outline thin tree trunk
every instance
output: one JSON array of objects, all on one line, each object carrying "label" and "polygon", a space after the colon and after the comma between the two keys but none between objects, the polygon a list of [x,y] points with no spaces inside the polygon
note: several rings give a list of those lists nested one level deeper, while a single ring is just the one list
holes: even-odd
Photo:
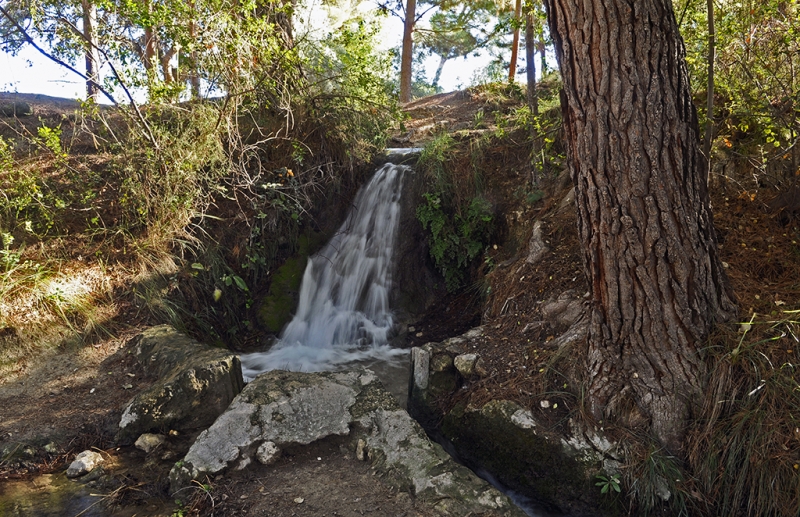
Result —
[{"label": "thin tree trunk", "polygon": [[[153,27],[149,25],[144,27],[144,66],[147,72],[152,75],[156,66],[157,48],[156,35]],[[149,15],[152,13],[152,0],[145,0],[145,8]],[[151,81],[155,79],[154,77],[150,77]]]},{"label": "thin tree trunk", "polygon": [[715,35],[714,12],[714,5],[713,0],[707,0],[707,16],[709,36],[708,37],[708,68],[707,91],[707,116],[703,152],[707,161],[707,176],[709,184],[712,182],[711,172],[711,148],[713,139],[714,123],[713,108],[714,110],[714,72],[715,50]]},{"label": "thin tree trunk", "polygon": [[544,77],[548,70],[548,67],[546,57],[546,43],[544,40],[540,40],[537,44],[537,49],[540,55],[540,66],[541,76]]},{"label": "thin tree trunk", "polygon": [[584,269],[591,286],[590,323],[588,342],[588,406],[597,420],[613,418],[628,410],[625,400],[629,393],[641,413],[649,417],[653,434],[673,453],[678,452],[692,407],[703,393],[706,367],[699,351],[716,320],[732,319],[736,313],[733,296],[716,250],[717,241],[708,196],[705,159],[699,148],[699,125],[691,99],[684,51],[670,0],[544,0],[563,78],[562,106],[569,167],[575,187],[579,232],[584,252]]},{"label": "thin tree trunk", "polygon": [[197,34],[195,18],[196,20],[196,5],[194,0],[192,0],[190,4],[192,17],[189,23],[189,37],[193,44],[193,46],[189,56],[190,60],[189,71],[189,80],[191,96],[192,99],[200,99],[200,76],[198,58],[198,54],[195,48]]},{"label": "thin tree trunk", "polygon": [[295,10],[296,0],[284,0],[279,4],[280,8],[274,17],[277,24],[281,29],[284,41],[288,49],[289,48],[294,48],[294,42],[292,17]]},{"label": "thin tree trunk", "polygon": [[145,69],[150,73],[153,73],[155,67],[157,52],[155,37],[155,30],[151,27],[145,27],[144,30],[145,43],[144,62]]},{"label": "thin tree trunk", "polygon": [[[797,176],[800,176],[800,140],[798,137],[797,129],[800,125],[798,122],[798,103],[800,100],[790,100],[789,108],[791,109],[792,117],[790,133],[792,149],[792,169],[789,174],[795,174],[795,184],[797,184]],[[796,86],[797,78],[794,66],[794,61],[790,59],[789,64],[791,72],[791,91],[797,91]]]},{"label": "thin tree trunk", "polygon": [[[534,37],[534,18],[532,12],[528,12],[526,16],[525,48],[526,54],[526,73],[527,85],[526,89],[528,106],[534,117],[538,117],[538,100],[535,67],[535,59],[536,47]],[[539,180],[538,167],[539,169],[539,156],[541,149],[541,142],[535,124],[531,124],[532,149],[531,154],[532,158],[531,163],[531,176],[530,181],[532,186],[538,186]],[[542,159],[541,169],[544,170],[544,163]]]},{"label": "thin tree trunk", "polygon": [[86,48],[85,53],[87,98],[96,101],[98,96],[101,77],[99,72],[100,66],[100,59],[97,44],[97,6],[90,0],[82,0],[83,20],[83,29]]},{"label": "thin tree trunk", "polygon": [[526,56],[527,101],[531,112],[534,116],[538,116],[538,100],[536,79],[535,66],[535,54],[536,50],[534,38],[534,21],[533,12],[528,12],[526,16],[525,48]]},{"label": "thin tree trunk", "polygon": [[178,68],[173,68],[170,66],[173,59],[180,51],[179,45],[175,44],[170,49],[168,52],[162,54],[159,60],[165,84],[173,83],[179,79],[178,74]]},{"label": "thin tree trunk", "polygon": [[404,24],[404,32],[402,44],[401,66],[400,79],[400,102],[405,103],[411,100],[412,75],[413,31],[415,23],[416,9],[416,0],[407,0],[406,10]]},{"label": "thin tree trunk", "polygon": [[518,52],[520,31],[519,28],[519,22],[521,14],[521,0],[516,0],[514,20],[515,20],[515,26],[513,34],[511,60],[509,70],[509,75],[508,77],[509,83],[513,83],[515,79]]},{"label": "thin tree trunk", "polygon": [[444,56],[440,56],[440,62],[435,73],[432,84],[435,90],[438,86],[438,83],[440,79],[443,67],[448,59]]}]

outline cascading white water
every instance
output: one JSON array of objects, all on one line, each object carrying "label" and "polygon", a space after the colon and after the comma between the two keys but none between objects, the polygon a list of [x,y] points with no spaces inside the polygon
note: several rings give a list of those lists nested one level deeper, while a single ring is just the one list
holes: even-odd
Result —
[{"label": "cascading white water", "polygon": [[241,355],[244,376],[248,380],[265,371],[280,369],[311,372],[336,369],[344,364],[367,359],[385,359],[408,352],[390,347],[388,342],[394,321],[389,306],[393,252],[400,215],[400,199],[403,176],[408,166],[386,164],[376,172],[370,181],[360,190],[344,223],[328,244],[309,260],[301,284],[297,314],[284,330],[278,342],[267,352]]}]

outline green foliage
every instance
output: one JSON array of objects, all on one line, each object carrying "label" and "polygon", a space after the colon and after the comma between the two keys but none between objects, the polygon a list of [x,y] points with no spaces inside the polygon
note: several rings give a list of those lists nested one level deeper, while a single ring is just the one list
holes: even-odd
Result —
[{"label": "green foliage", "polygon": [[455,141],[449,133],[445,132],[439,132],[423,149],[417,163],[417,168],[426,174],[433,182],[436,188],[440,190],[444,190],[451,187],[448,173],[446,169],[446,164],[452,156],[454,151]]},{"label": "green foliage", "polygon": [[[44,234],[53,227],[56,221],[56,208],[62,208],[66,205],[49,187],[38,170],[14,162],[13,156],[9,145],[0,138],[0,199],[0,231],[35,233]],[[60,153],[60,143],[55,144],[53,138],[54,133],[43,131],[48,138],[47,142],[54,147],[57,145]]]},{"label": "green foliage", "polygon": [[[763,2],[715,3],[715,31],[716,49],[715,72],[715,142],[713,155],[726,160],[732,158],[741,163],[741,175],[776,184],[795,174],[800,157],[797,144],[799,133],[797,104],[800,93],[800,76],[796,73],[800,66],[800,4],[796,2],[768,0]],[[706,2],[683,2],[676,10],[687,49],[687,61],[701,119],[707,117],[705,111],[708,70],[708,38]],[[754,164],[757,172],[751,173]]]},{"label": "green foliage", "polygon": [[[279,265],[296,252],[316,201],[354,183],[362,165],[383,148],[389,127],[399,118],[391,76],[391,54],[377,52],[378,24],[372,19],[350,18],[324,32],[303,34],[291,23],[296,3],[273,1],[123,2],[104,0],[94,3],[98,9],[97,44],[120,73],[104,78],[104,88],[124,100],[123,86],[148,95],[148,105],[98,109],[89,102],[80,124],[62,126],[75,128],[76,134],[62,138],[61,127],[48,123],[27,140],[32,154],[16,161],[10,143],[0,139],[0,233],[8,236],[1,255],[2,294],[17,293],[26,275],[40,274],[22,256],[25,238],[45,240],[59,233],[86,236],[101,249],[109,245],[141,264],[132,289],[136,305],[155,319],[216,338],[243,336],[255,314],[249,312]],[[81,4],[46,0],[12,0],[5,6],[56,56],[81,69],[85,44],[70,26],[81,27]],[[185,99],[186,77],[195,73],[203,79],[202,87],[220,99],[176,104]],[[103,153],[86,160],[63,144],[87,137],[76,133],[90,127],[92,144]],[[19,49],[23,41],[5,17],[0,24],[0,44]],[[66,305],[57,291],[43,302],[56,312]],[[180,46],[177,77],[166,62]],[[145,30],[153,35],[153,56],[145,56]]]},{"label": "green foliage", "polygon": [[0,173],[3,173],[11,169],[13,162],[13,150],[11,145],[7,142],[0,135]]},{"label": "green foliage", "polygon": [[365,160],[385,145],[389,127],[399,118],[399,110],[394,100],[395,93],[391,78],[391,54],[376,52],[376,43],[380,26],[362,19],[355,19],[340,28],[318,44],[301,47],[300,51],[305,60],[306,70],[311,76],[307,94],[312,113],[320,115],[320,120],[328,130],[329,136],[339,139],[348,150],[351,159]]},{"label": "green foliage", "polygon": [[595,486],[600,487],[601,494],[606,494],[615,492],[620,494],[621,490],[620,483],[621,482],[619,474],[615,473],[615,474],[606,476],[606,475],[599,474],[595,476],[596,479]]},{"label": "green foliage", "polygon": [[638,506],[639,515],[645,516],[664,513],[681,516],[688,516],[687,503],[687,491],[684,485],[684,477],[679,460],[656,445],[651,445],[630,460],[624,471],[625,483],[629,488],[629,495]]},{"label": "green foliage", "polygon": [[457,6],[443,7],[431,15],[428,27],[417,27],[420,48],[427,54],[440,56],[440,63],[432,82],[432,87],[437,88],[444,64],[449,60],[472,55],[480,49],[493,44],[498,36],[505,33],[508,28],[507,17],[496,18],[498,7],[494,0],[478,0],[480,1],[462,2]]},{"label": "green foliage", "polygon": [[11,251],[11,245],[15,239],[10,233],[0,233],[0,237],[2,240],[2,250],[0,250],[0,264],[2,264],[3,272],[7,272],[19,262],[19,254]]},{"label": "green foliage", "polygon": [[41,125],[37,130],[38,138],[34,139],[36,143],[48,150],[56,157],[59,163],[63,163],[63,160],[67,158],[68,154],[63,149],[61,141],[61,135],[62,133],[60,127],[51,128],[45,125]]},{"label": "green foliage", "polygon": [[129,228],[133,229],[146,227],[173,228],[173,232],[186,226],[191,218],[203,214],[210,201],[211,191],[228,171],[226,166],[227,156],[216,124],[220,115],[211,105],[199,104],[188,110],[180,109],[165,105],[151,112],[149,119],[151,130],[158,144],[157,150],[150,146],[141,133],[132,132],[132,138],[126,141],[124,151],[119,157],[115,172],[123,178],[120,199]]},{"label": "green foliage", "polygon": [[465,214],[458,213],[450,206],[443,202],[444,196],[443,192],[423,194],[426,202],[418,206],[416,214],[424,229],[429,230],[430,253],[437,267],[445,278],[447,289],[452,292],[461,287],[464,283],[466,272],[476,257],[480,256],[488,245],[492,234],[494,217],[490,203],[481,197],[474,197],[470,202]]}]

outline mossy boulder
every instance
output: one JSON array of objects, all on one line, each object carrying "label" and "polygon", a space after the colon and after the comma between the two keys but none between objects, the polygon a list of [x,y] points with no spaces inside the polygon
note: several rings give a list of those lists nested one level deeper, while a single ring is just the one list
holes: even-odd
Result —
[{"label": "mossy boulder", "polygon": [[167,430],[191,431],[209,426],[227,407],[244,386],[240,362],[238,356],[226,350],[202,344],[166,325],[162,325],[145,330],[133,339],[133,351],[139,363],[158,379],[151,387],[139,393],[126,405],[120,420],[116,440],[122,444],[130,444],[143,433]]},{"label": "mossy boulder", "polygon": [[471,379],[465,379],[454,365],[455,359],[473,348],[469,341],[482,337],[482,328],[476,328],[462,336],[439,343],[430,343],[412,350],[412,378],[410,383],[409,412],[422,423],[428,433],[449,442],[466,465],[489,472],[502,484],[555,512],[568,514],[577,517],[621,514],[620,503],[613,497],[601,493],[595,483],[597,474],[617,471],[622,456],[618,447],[599,432],[571,419],[561,429],[543,425],[530,410],[508,400],[494,400],[476,408],[463,401],[452,406],[448,401]]}]

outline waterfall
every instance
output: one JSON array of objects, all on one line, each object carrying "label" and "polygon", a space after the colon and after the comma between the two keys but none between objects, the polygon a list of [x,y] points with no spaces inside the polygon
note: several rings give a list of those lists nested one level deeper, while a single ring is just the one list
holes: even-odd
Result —
[{"label": "waterfall", "polygon": [[386,164],[376,172],[370,181],[361,188],[345,221],[328,244],[308,261],[301,284],[297,313],[269,351],[241,355],[244,376],[248,380],[263,372],[276,369],[312,372],[336,369],[347,363],[372,359],[387,359],[408,352],[393,348],[388,344],[394,321],[388,304],[392,278],[392,259],[400,213],[400,199],[403,176],[408,166]]}]

